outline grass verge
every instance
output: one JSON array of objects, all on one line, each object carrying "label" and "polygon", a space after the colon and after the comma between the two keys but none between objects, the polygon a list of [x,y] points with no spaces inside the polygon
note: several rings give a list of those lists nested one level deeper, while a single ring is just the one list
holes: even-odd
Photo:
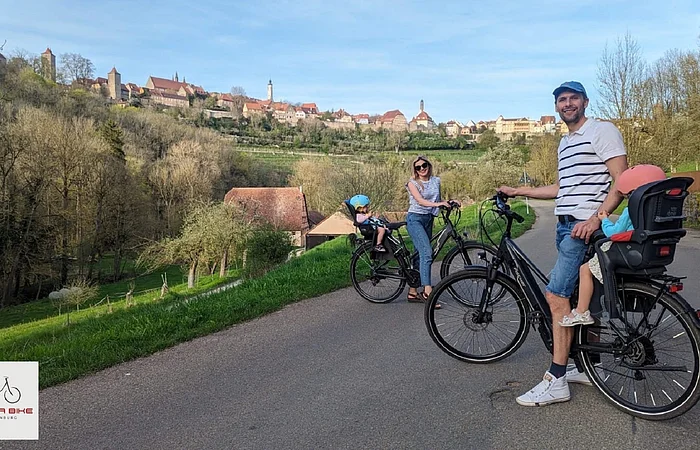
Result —
[{"label": "grass verge", "polygon": [[[61,316],[3,329],[0,338],[0,353],[5,361],[40,361],[40,387],[45,388],[139,357],[148,355],[176,344],[226,328],[232,325],[276,311],[291,303],[321,295],[350,285],[349,261],[352,250],[347,241],[341,237],[311,250],[257,279],[249,280],[233,289],[194,298],[172,290],[164,299],[139,303],[132,307],[80,311],[86,314],[67,325]],[[525,222],[514,229],[514,233],[523,233],[534,221],[534,213],[530,213]],[[524,215],[525,204],[515,204],[514,209]],[[464,209],[465,219],[474,214],[472,207]]]}]

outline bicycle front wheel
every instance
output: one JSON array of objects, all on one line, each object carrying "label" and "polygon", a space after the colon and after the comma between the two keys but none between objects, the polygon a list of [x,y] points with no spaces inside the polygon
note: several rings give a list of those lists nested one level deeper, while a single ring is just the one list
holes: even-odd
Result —
[{"label": "bicycle front wheel", "polygon": [[[583,347],[579,354],[584,368],[592,381],[615,406],[631,415],[650,420],[665,420],[681,415],[694,406],[700,398],[700,332],[684,301],[666,292],[655,302],[660,287],[648,283],[627,281],[619,291],[620,300],[625,307],[619,318],[601,321],[588,327],[580,327],[578,338]],[[589,347],[599,347],[597,351]]]},{"label": "bicycle front wheel", "polygon": [[461,250],[459,246],[454,247],[445,255],[440,268],[440,277],[444,278],[451,274],[475,265],[484,266],[489,262],[493,260],[497,253],[497,249],[491,246],[485,245],[478,242],[470,241],[465,241]]},{"label": "bicycle front wheel", "polygon": [[386,259],[372,258],[376,256],[371,243],[365,243],[358,248],[352,256],[350,268],[352,284],[357,292],[368,301],[375,303],[388,303],[399,297],[406,284],[406,279],[396,258]]},{"label": "bicycle front wheel", "polygon": [[[487,268],[473,266],[453,274],[442,280],[435,286],[425,306],[425,322],[430,336],[440,349],[449,355],[462,361],[477,363],[489,363],[503,359],[515,352],[523,343],[528,333],[527,308],[522,292],[515,282],[504,274],[498,273],[491,290],[487,291]],[[478,306],[484,294],[486,295],[487,311],[480,315]],[[440,308],[436,309],[436,304],[440,304]]]}]

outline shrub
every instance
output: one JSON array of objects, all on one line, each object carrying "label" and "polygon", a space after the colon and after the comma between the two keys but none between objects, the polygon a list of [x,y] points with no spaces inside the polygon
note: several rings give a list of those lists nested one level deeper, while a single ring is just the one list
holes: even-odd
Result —
[{"label": "shrub", "polygon": [[292,242],[290,234],[284,231],[276,229],[268,224],[259,228],[253,232],[246,246],[247,258],[245,268],[245,275],[248,277],[255,277],[263,274],[275,266],[285,261],[293,248]]}]

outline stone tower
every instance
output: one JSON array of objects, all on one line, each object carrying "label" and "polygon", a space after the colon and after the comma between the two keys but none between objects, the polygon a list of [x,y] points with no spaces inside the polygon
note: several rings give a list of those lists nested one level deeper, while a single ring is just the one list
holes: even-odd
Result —
[{"label": "stone tower", "polygon": [[271,103],[273,100],[273,85],[271,79],[270,79],[268,84],[267,87],[267,101],[268,99]]},{"label": "stone tower", "polygon": [[52,81],[56,82],[56,59],[50,48],[47,48],[46,51],[41,54],[42,70],[42,76]]},{"label": "stone tower", "polygon": [[114,66],[108,74],[108,86],[109,98],[115,100],[121,100],[121,76]]},{"label": "stone tower", "polygon": [[424,110],[424,102],[422,98],[420,101],[420,112],[423,112]]}]

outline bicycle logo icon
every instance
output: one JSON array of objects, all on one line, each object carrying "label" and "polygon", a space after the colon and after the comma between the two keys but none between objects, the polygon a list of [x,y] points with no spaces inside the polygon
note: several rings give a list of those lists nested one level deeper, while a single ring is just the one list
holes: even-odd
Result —
[{"label": "bicycle logo icon", "polygon": [[3,386],[0,392],[3,392],[4,398],[7,403],[14,404],[20,401],[21,395],[21,391],[16,387],[10,386],[9,381],[9,377],[5,375],[5,381]]}]

